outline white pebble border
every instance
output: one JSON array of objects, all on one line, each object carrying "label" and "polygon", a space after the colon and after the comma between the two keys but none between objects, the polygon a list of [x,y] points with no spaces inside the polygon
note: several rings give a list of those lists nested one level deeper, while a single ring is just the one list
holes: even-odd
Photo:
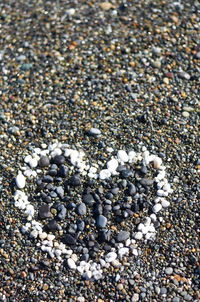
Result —
[{"label": "white pebble border", "polygon": [[[146,147],[142,147],[142,152],[137,153],[134,151],[127,152],[123,150],[119,150],[116,156],[112,156],[106,165],[105,169],[100,170],[98,164],[88,165],[84,152],[70,149],[68,145],[56,142],[48,146],[42,143],[41,148],[34,148],[32,155],[27,155],[24,159],[24,165],[18,173],[15,179],[18,189],[14,194],[14,203],[16,207],[24,211],[27,218],[27,222],[22,228],[23,233],[29,232],[31,238],[38,238],[37,246],[43,251],[48,253],[52,258],[54,257],[63,262],[61,255],[65,253],[65,259],[67,256],[67,262],[69,269],[79,272],[84,278],[97,280],[102,278],[103,268],[109,268],[111,264],[114,267],[119,267],[122,265],[120,261],[124,256],[131,255],[138,256],[140,252],[137,246],[136,240],[153,240],[156,234],[156,230],[154,225],[157,219],[163,220],[156,215],[163,209],[170,206],[170,202],[166,199],[173,191],[170,186],[166,177],[166,168],[163,164],[162,159],[156,155],[150,154]],[[114,247],[112,251],[102,256],[97,264],[91,260],[89,262],[79,261],[77,255],[71,250],[66,248],[65,244],[57,242],[54,235],[44,232],[42,223],[34,220],[35,212],[34,206],[28,201],[28,197],[22,190],[26,185],[26,178],[33,178],[42,173],[42,170],[37,168],[40,156],[46,155],[50,158],[62,154],[71,160],[72,168],[77,167],[82,176],[88,175],[91,178],[104,180],[118,174],[117,169],[118,165],[122,165],[125,163],[136,163],[142,161],[145,166],[152,162],[157,174],[154,179],[157,184],[157,195],[154,200],[154,205],[152,209],[153,214],[146,218],[144,222],[139,224],[134,235],[134,239],[127,239],[125,244],[119,243],[117,251]],[[114,150],[110,147],[108,151],[111,154]]]}]

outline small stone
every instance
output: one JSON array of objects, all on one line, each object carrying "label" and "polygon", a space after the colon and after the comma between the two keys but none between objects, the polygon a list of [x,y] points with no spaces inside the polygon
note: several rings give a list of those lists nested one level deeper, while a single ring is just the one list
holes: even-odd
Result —
[{"label": "small stone", "polygon": [[113,7],[112,3],[108,2],[102,2],[100,5],[101,9],[104,10],[108,10],[112,8]]},{"label": "small stone", "polygon": [[157,204],[153,206],[152,210],[154,213],[158,213],[162,208],[162,205],[159,203],[157,203]]},{"label": "small stone", "polygon": [[59,165],[61,165],[65,163],[65,157],[61,155],[56,155],[52,160],[54,164]]},{"label": "small stone", "polygon": [[152,66],[156,68],[161,68],[162,65],[161,60],[157,59],[159,60],[156,60],[152,62]]},{"label": "small stone", "polygon": [[53,219],[46,225],[48,226],[46,226],[49,231],[57,231],[61,230],[61,228],[59,224]]},{"label": "small stone", "polygon": [[126,231],[120,231],[118,235],[117,236],[116,240],[118,241],[116,242],[122,242],[127,240],[130,236],[130,232]]},{"label": "small stone", "polygon": [[64,238],[64,243],[68,244],[69,245],[75,245],[76,244],[76,240],[72,235],[68,234],[66,234]]},{"label": "small stone", "polygon": [[152,186],[154,184],[154,180],[152,179],[146,178],[144,178],[140,180],[140,182],[143,186],[147,187],[145,186]]},{"label": "small stone", "polygon": [[59,170],[58,175],[59,176],[63,178],[67,177],[68,176],[68,172],[69,170],[67,166],[63,165],[61,165]]},{"label": "small stone", "polygon": [[49,158],[46,156],[41,156],[39,161],[38,164],[41,168],[49,166],[50,164]]},{"label": "small stone", "polygon": [[134,293],[132,297],[131,302],[138,302],[139,300],[139,294],[138,293]]},{"label": "small stone", "polygon": [[67,264],[69,268],[75,270],[76,269],[76,265],[73,259],[69,258],[68,260],[67,258]]},{"label": "small stone", "polygon": [[26,183],[25,180],[25,178],[21,172],[22,171],[20,171],[15,180],[17,187],[20,189],[24,188]]},{"label": "small stone", "polygon": [[87,211],[85,203],[80,203],[77,207],[77,214],[81,215],[85,215]]},{"label": "small stone", "polygon": [[93,136],[98,136],[102,133],[101,132],[99,129],[95,128],[91,128],[90,130],[89,128],[88,135]]},{"label": "small stone", "polygon": [[62,186],[59,186],[56,188],[56,192],[59,197],[62,198],[64,197],[64,188],[63,190]]},{"label": "small stone", "polygon": [[93,194],[86,194],[84,195],[83,196],[83,201],[86,205],[91,206],[93,205],[95,201],[92,195]]},{"label": "small stone", "polygon": [[105,256],[105,260],[108,264],[109,263],[113,261],[117,258],[117,254],[114,252],[110,252]]},{"label": "small stone", "polygon": [[101,215],[100,214],[97,218],[97,227],[100,228],[105,228],[107,223],[107,218],[105,216]]},{"label": "small stone", "polygon": [[128,153],[127,155],[126,151],[122,150],[120,150],[117,152],[117,156],[118,160],[122,161],[123,162],[128,162],[129,158]]},{"label": "small stone", "polygon": [[168,266],[165,270],[165,272],[167,275],[171,275],[173,272],[173,268],[169,267]]},{"label": "small stone", "polygon": [[190,75],[187,73],[183,71],[184,72],[181,72],[178,74],[179,78],[187,80],[190,80]]},{"label": "small stone", "polygon": [[43,175],[42,181],[45,183],[52,183],[53,182],[53,178],[49,175],[45,175],[44,177]]},{"label": "small stone", "polygon": [[183,111],[182,114],[183,117],[189,117],[190,115],[190,113],[186,111]]},{"label": "small stone", "polygon": [[74,175],[70,178],[69,183],[71,186],[80,186],[81,184],[81,179],[79,175]]},{"label": "small stone", "polygon": [[40,208],[39,209],[38,213],[40,218],[42,219],[49,218],[51,216],[50,209],[49,205],[47,204],[42,204]]},{"label": "small stone", "polygon": [[102,170],[101,170],[99,174],[99,178],[102,180],[108,179],[111,175],[111,173],[108,169],[104,169]]}]

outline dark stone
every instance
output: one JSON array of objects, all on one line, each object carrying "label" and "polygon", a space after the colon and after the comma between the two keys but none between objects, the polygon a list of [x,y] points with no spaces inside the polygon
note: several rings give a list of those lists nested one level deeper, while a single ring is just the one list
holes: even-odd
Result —
[{"label": "dark stone", "polygon": [[63,165],[62,164],[59,170],[58,175],[63,178],[67,177],[68,175],[69,170],[67,166]]},{"label": "dark stone", "polygon": [[56,155],[52,160],[53,163],[57,165],[61,165],[65,163],[65,157],[62,155]]},{"label": "dark stone", "polygon": [[85,215],[87,211],[85,203],[80,203],[77,207],[77,214],[81,215]]},{"label": "dark stone", "polygon": [[53,182],[53,178],[49,175],[45,175],[44,177],[43,175],[42,181],[45,183],[49,183]]},{"label": "dark stone", "polygon": [[105,228],[105,227],[107,223],[107,218],[105,216],[101,215],[100,214],[97,218],[97,222],[96,220],[97,224],[97,227],[100,228]]},{"label": "dark stone", "polygon": [[42,200],[46,203],[51,203],[52,202],[51,197],[47,195],[43,192],[42,191],[41,196]]},{"label": "dark stone", "polygon": [[90,194],[86,194],[84,195],[83,196],[83,202],[89,206],[92,206],[94,203],[95,202],[93,196]]},{"label": "dark stone", "polygon": [[152,186],[154,184],[154,180],[152,179],[146,178],[144,178],[140,180],[140,182],[144,187],[148,186]]},{"label": "dark stone", "polygon": [[121,177],[123,178],[127,178],[135,176],[134,175],[132,171],[128,169],[125,170],[124,169],[121,173]]},{"label": "dark stone", "polygon": [[51,216],[50,209],[49,205],[47,204],[42,204],[40,208],[39,209],[38,214],[41,219],[49,218]]},{"label": "dark stone", "polygon": [[136,193],[136,188],[134,184],[130,183],[129,182],[128,189],[128,194],[132,196],[133,195]]},{"label": "dark stone", "polygon": [[56,192],[58,196],[62,199],[64,196],[64,188],[63,190],[62,186],[58,186],[57,188],[56,186]]},{"label": "dark stone", "polygon": [[77,223],[77,230],[79,231],[83,231],[85,228],[85,222],[82,220],[78,220]]},{"label": "dark stone", "polygon": [[109,242],[111,238],[111,231],[109,230],[103,230],[99,232],[99,237],[98,238],[100,242]]},{"label": "dark stone", "polygon": [[65,235],[63,240],[65,244],[70,245],[75,245],[76,244],[76,240],[71,234],[67,234]]},{"label": "dark stone", "polygon": [[51,176],[56,176],[57,174],[57,170],[56,170],[50,169],[52,170],[49,170],[48,174]]},{"label": "dark stone", "polygon": [[80,186],[81,184],[81,179],[79,175],[73,175],[69,180],[69,184],[72,186]]},{"label": "dark stone", "polygon": [[117,172],[121,172],[127,169],[125,165],[119,165],[116,170]]},{"label": "dark stone", "polygon": [[57,208],[57,210],[59,213],[57,216],[59,220],[64,220],[66,216],[67,212],[67,211],[64,205],[62,204],[60,204]]},{"label": "dark stone", "polygon": [[46,227],[48,230],[53,232],[54,231],[58,231],[62,229],[60,225],[57,223],[55,219],[52,219],[46,226]]},{"label": "dark stone", "polygon": [[116,238],[117,242],[122,242],[127,240],[130,236],[130,232],[126,231],[120,231]]},{"label": "dark stone", "polygon": [[53,191],[51,191],[50,194],[51,198],[56,198],[57,197],[57,193]]},{"label": "dark stone", "polygon": [[40,168],[41,166],[41,168],[49,166],[50,164],[49,158],[46,156],[41,156],[39,161],[38,164]]},{"label": "dark stone", "polygon": [[115,189],[114,187],[111,191],[112,194],[117,195],[119,191],[119,188],[117,186]]}]

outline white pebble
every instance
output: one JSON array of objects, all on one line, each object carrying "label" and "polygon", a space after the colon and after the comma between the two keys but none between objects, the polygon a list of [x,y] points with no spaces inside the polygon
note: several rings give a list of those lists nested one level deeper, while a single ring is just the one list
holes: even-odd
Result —
[{"label": "white pebble", "polygon": [[33,160],[32,159],[31,155],[27,155],[24,159],[25,164],[26,163],[29,163],[31,161],[29,160]]},{"label": "white pebble", "polygon": [[99,174],[99,178],[102,180],[109,178],[111,176],[111,172],[107,169],[102,169],[104,170],[101,170]]},{"label": "white pebble", "polygon": [[72,254],[71,257],[72,260],[76,263],[78,260],[78,256],[76,254]]},{"label": "white pebble", "polygon": [[132,248],[132,253],[134,256],[138,256],[138,250],[136,248]]},{"label": "white pebble", "polygon": [[141,240],[143,237],[143,233],[140,231],[136,233],[135,234],[134,238],[138,240]]},{"label": "white pebble", "polygon": [[29,203],[26,207],[25,214],[29,216],[34,216],[34,211],[35,213],[34,207],[30,204]]},{"label": "white pebble", "polygon": [[16,180],[16,184],[19,189],[21,189],[25,187],[25,178],[22,173],[23,172],[19,171],[17,177],[16,175],[16,179],[14,180]]},{"label": "white pebble", "polygon": [[162,205],[159,203],[157,203],[157,204],[153,206],[152,210],[154,213],[158,213],[162,208]]},{"label": "white pebble", "polygon": [[76,265],[73,259],[69,258],[68,260],[67,258],[67,263],[69,268],[72,269],[76,269],[77,266]]},{"label": "white pebble", "polygon": [[51,234],[48,234],[47,237],[48,242],[49,241],[53,241],[55,239],[55,235]]},{"label": "white pebble", "polygon": [[33,230],[32,232],[31,230],[30,237],[33,238],[37,238],[38,235],[38,231],[37,230]]},{"label": "white pebble", "polygon": [[118,166],[118,161],[117,160],[113,158],[112,160],[111,158],[111,160],[107,162],[107,167],[108,169],[111,173],[116,171],[116,170]]},{"label": "white pebble", "polygon": [[124,248],[120,248],[118,251],[118,254],[121,259],[124,255],[128,254],[129,250],[127,247],[122,247]]},{"label": "white pebble", "polygon": [[117,156],[118,160],[122,161],[123,162],[128,162],[129,158],[128,153],[127,155],[126,151],[122,150],[120,150],[117,152]]},{"label": "white pebble", "polygon": [[38,160],[36,158],[32,158],[29,162],[30,167],[33,168],[37,167],[38,163]]},{"label": "white pebble", "polygon": [[170,206],[170,202],[165,199],[163,199],[162,203],[162,207],[166,208]]},{"label": "white pebble", "polygon": [[41,232],[43,233],[39,234],[39,238],[42,240],[45,240],[43,239],[47,238],[47,233],[45,232]]},{"label": "white pebble", "polygon": [[160,169],[160,168],[162,164],[162,159],[156,156],[154,159],[153,164],[154,162],[154,168],[156,169]]},{"label": "white pebble", "polygon": [[154,223],[157,219],[157,218],[155,214],[153,212],[150,216],[151,219]]},{"label": "white pebble", "polygon": [[105,260],[108,264],[109,263],[113,261],[117,258],[117,254],[114,252],[110,252],[105,256]]}]

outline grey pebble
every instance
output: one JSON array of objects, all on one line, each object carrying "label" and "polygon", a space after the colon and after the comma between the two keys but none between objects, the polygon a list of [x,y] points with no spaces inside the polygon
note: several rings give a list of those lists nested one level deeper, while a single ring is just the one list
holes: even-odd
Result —
[{"label": "grey pebble", "polygon": [[89,128],[88,135],[93,136],[97,136],[101,134],[101,131],[99,129],[95,128],[91,128],[90,130]]},{"label": "grey pebble", "polygon": [[116,242],[122,242],[126,240],[130,237],[130,232],[126,231],[120,231],[118,235],[117,236],[116,240],[118,241]]},{"label": "grey pebble", "polygon": [[77,214],[81,215],[85,215],[87,211],[85,203],[80,203],[77,207]]},{"label": "grey pebble", "polygon": [[105,227],[107,223],[107,218],[105,216],[101,215],[100,214],[97,218],[97,227],[100,228],[105,228]]}]

